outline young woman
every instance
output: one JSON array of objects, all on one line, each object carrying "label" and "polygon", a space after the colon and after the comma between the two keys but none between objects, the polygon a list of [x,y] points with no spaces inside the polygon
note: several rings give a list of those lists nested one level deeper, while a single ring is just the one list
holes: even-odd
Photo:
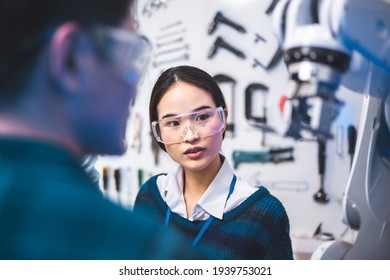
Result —
[{"label": "young woman", "polygon": [[168,227],[177,228],[193,240],[192,246],[203,245],[214,259],[293,259],[288,217],[284,208],[280,201],[269,193],[265,187],[252,186],[240,180],[234,173],[232,168],[220,151],[226,128],[226,121],[228,114],[224,97],[217,83],[209,74],[198,68],[190,66],[177,66],[169,69],[162,73],[152,91],[149,109],[152,130],[155,138],[161,148],[175,161],[179,164],[178,168],[167,174],[161,174],[151,177],[141,188],[135,202],[134,211],[146,211],[160,219]]}]

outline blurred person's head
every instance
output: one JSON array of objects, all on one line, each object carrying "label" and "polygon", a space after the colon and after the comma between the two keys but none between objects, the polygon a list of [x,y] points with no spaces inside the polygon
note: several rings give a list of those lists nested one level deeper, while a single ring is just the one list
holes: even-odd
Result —
[{"label": "blurred person's head", "polygon": [[131,0],[0,0],[0,134],[23,136],[54,141],[64,145],[77,155],[94,154],[122,154],[125,150],[125,131],[131,105],[134,101],[139,77],[146,60],[143,56],[148,44],[135,31],[134,21],[131,17]]}]

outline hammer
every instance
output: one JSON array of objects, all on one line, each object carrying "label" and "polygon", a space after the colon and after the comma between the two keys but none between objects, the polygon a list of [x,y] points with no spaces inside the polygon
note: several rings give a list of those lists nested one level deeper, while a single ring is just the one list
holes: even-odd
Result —
[{"label": "hammer", "polygon": [[232,21],[227,18],[219,11],[218,11],[215,16],[213,20],[210,24],[208,30],[208,34],[212,34],[216,29],[219,23],[224,23],[242,33],[246,33],[246,31],[244,27]]},{"label": "hammer", "polygon": [[245,54],[241,51],[235,48],[229,44],[219,36],[218,36],[212,47],[210,49],[208,54],[208,58],[210,59],[214,57],[217,51],[220,47],[224,48],[228,50],[237,56],[243,59],[247,58],[246,57]]}]

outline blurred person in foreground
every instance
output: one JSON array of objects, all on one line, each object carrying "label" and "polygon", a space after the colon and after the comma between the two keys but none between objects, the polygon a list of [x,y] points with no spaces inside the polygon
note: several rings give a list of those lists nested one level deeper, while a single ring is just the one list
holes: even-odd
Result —
[{"label": "blurred person in foreground", "polygon": [[141,214],[136,215],[104,199],[80,163],[85,156],[98,154],[121,155],[126,151],[125,130],[131,106],[136,96],[137,85],[144,70],[149,51],[147,43],[136,32],[130,10],[131,0],[0,0],[0,219],[0,259],[181,259],[204,258],[190,248],[185,239],[175,232],[162,231],[160,226]]}]

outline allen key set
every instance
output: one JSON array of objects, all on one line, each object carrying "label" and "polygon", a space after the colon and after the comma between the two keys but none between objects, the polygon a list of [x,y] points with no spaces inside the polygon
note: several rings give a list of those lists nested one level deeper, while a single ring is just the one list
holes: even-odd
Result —
[{"label": "allen key set", "polygon": [[155,37],[156,41],[155,45],[157,49],[154,54],[153,67],[159,67],[163,65],[177,62],[185,60],[189,60],[190,56],[189,52],[190,46],[185,40],[186,29],[182,25],[182,21],[180,20],[160,27],[161,33]]}]

